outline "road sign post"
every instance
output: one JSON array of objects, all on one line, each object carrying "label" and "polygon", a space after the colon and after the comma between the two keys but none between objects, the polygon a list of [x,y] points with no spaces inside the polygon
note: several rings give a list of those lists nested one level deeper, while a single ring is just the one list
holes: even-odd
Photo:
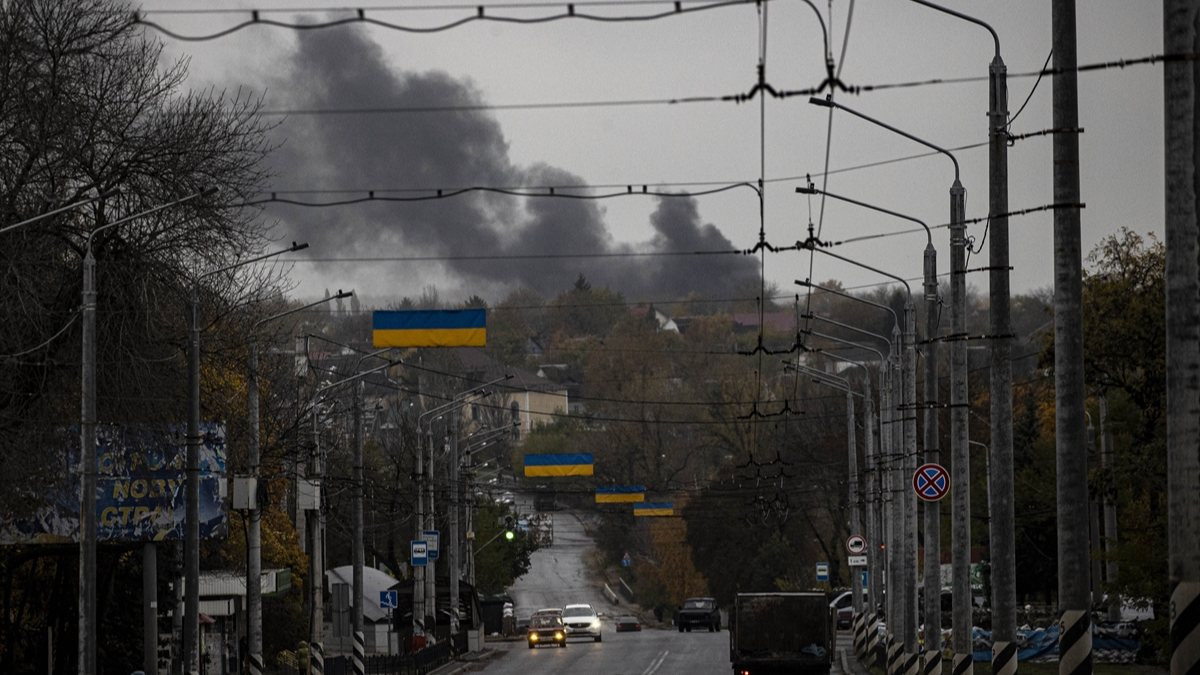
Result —
[{"label": "road sign post", "polygon": [[948,494],[950,487],[950,477],[946,469],[939,464],[928,463],[920,466],[913,474],[912,483],[913,490],[920,499],[929,502],[938,502]]}]

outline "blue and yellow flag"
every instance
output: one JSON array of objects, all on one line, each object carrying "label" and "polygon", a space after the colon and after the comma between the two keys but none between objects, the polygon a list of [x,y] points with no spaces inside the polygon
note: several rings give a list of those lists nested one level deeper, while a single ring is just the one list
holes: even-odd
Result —
[{"label": "blue and yellow flag", "polygon": [[486,347],[486,309],[466,309],[462,310],[390,310],[373,312],[373,345],[377,348],[404,347]]},{"label": "blue and yellow flag", "polygon": [[639,485],[611,485],[597,487],[595,491],[595,503],[628,503],[643,502],[645,499],[645,486]]},{"label": "blue and yellow flag", "polygon": [[593,455],[589,453],[578,453],[574,454],[526,454],[524,459],[525,477],[554,477],[577,476],[592,476],[594,467]]},{"label": "blue and yellow flag", "polygon": [[669,502],[661,502],[655,503],[647,502],[633,506],[633,512],[635,516],[653,517],[654,516],[673,516],[673,504]]}]

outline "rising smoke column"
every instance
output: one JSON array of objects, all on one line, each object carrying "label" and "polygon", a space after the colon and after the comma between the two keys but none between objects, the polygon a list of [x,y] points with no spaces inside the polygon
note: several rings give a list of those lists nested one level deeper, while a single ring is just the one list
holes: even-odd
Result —
[{"label": "rising smoke column", "polygon": [[[404,203],[379,202],[326,209],[271,206],[268,214],[279,218],[290,239],[309,241],[315,257],[512,254],[537,255],[728,249],[734,246],[713,224],[702,224],[694,198],[662,197],[650,221],[656,234],[641,245],[614,243],[598,201],[517,197],[473,192],[456,198]],[[506,140],[497,120],[485,110],[411,114],[293,115],[277,131],[281,146],[272,159],[278,189],[315,186],[366,190],[398,186],[425,187],[568,185],[587,182],[564,169],[542,164],[522,168],[511,163]],[[293,109],[482,105],[485,101],[473,86],[441,72],[411,73],[388,61],[383,50],[358,29],[301,32],[285,76],[272,85]],[[444,261],[439,275],[419,273],[488,298],[521,284],[547,294],[568,288],[580,272],[597,285],[608,286],[633,298],[717,294],[758,278],[757,264],[751,257],[544,258],[536,260]],[[413,265],[369,267],[373,286],[367,294],[415,295]],[[325,265],[318,272],[349,272],[350,266]],[[302,197],[321,201],[346,197],[349,193]],[[423,262],[418,270],[435,269]]]}]

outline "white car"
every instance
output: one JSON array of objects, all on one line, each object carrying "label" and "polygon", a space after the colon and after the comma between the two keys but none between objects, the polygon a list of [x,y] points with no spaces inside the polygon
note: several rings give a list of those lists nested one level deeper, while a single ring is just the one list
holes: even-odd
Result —
[{"label": "white car", "polygon": [[566,628],[566,634],[567,638],[580,637],[591,637],[596,642],[602,642],[600,618],[590,604],[568,604],[563,609],[563,622]]}]

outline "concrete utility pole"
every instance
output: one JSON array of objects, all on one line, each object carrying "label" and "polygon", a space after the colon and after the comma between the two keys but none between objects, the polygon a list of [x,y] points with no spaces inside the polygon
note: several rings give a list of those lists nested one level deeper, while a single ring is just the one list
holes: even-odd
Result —
[{"label": "concrete utility pole", "polygon": [[[248,421],[248,459],[247,466],[249,477],[255,484],[255,499],[248,514],[247,525],[247,571],[246,576],[247,646],[248,652],[246,656],[247,670],[250,675],[261,675],[264,669],[262,653],[261,541],[261,506],[259,496],[265,493],[256,485],[260,476],[261,460],[258,347],[253,337],[261,326],[280,318],[303,311],[332,300],[351,296],[352,292],[343,292],[339,289],[336,295],[309,304],[272,315],[256,321],[250,329],[251,340],[248,350],[247,389]],[[293,250],[299,250],[308,244],[293,245]]]},{"label": "concrete utility pole", "polygon": [[81,426],[80,467],[81,476],[79,585],[80,589],[78,639],[78,671],[80,675],[93,675],[97,672],[96,617],[97,603],[96,584],[97,562],[97,545],[96,486],[97,482],[96,433],[96,312],[95,259],[91,250],[89,236],[89,245],[83,261],[83,279],[81,313],[82,352],[81,365]]},{"label": "concrete utility pole", "polygon": [[[1196,180],[1200,173],[1200,159],[1196,144],[1197,93],[1196,62],[1183,60],[1164,63],[1166,215],[1166,332],[1167,388],[1168,531],[1169,541],[1168,572],[1171,595],[1171,674],[1182,675],[1200,671],[1200,489],[1200,383],[1200,218]],[[1195,52],[1200,42],[1197,31],[1200,4],[1192,0],[1164,0],[1164,53],[1183,54]]]},{"label": "concrete utility pole", "polygon": [[[1116,556],[1116,550],[1119,540],[1118,536],[1115,497],[1116,486],[1112,477],[1113,465],[1112,455],[1113,449],[1112,444],[1113,440],[1107,417],[1108,410],[1106,394],[1101,393],[1098,397],[1100,436],[1100,459],[1105,479],[1102,489],[1102,510],[1104,534],[1103,547],[1105,562],[1104,580],[1109,589],[1118,581],[1119,565]],[[1108,619],[1115,622],[1120,620],[1121,603],[1119,597],[1111,592],[1108,604]]]},{"label": "concrete utility pole", "polygon": [[363,675],[365,671],[365,639],[363,626],[364,584],[363,580],[365,559],[364,544],[364,525],[363,502],[364,498],[363,421],[363,381],[354,384],[353,416],[354,436],[354,446],[352,476],[354,487],[353,498],[352,587],[352,633],[353,643],[352,666],[355,675]]},{"label": "concrete utility pole", "polygon": [[146,541],[143,545],[143,671],[147,673],[157,673],[157,644],[158,640],[157,611],[157,548],[155,543]]},{"label": "concrete utility pole", "polygon": [[324,671],[323,630],[323,598],[325,582],[324,548],[321,513],[323,509],[323,464],[320,447],[320,417],[318,405],[319,401],[318,394],[321,389],[318,379],[314,378],[314,386],[312,404],[313,443],[309,461],[308,477],[316,492],[316,507],[310,517],[306,519],[310,545],[309,550],[309,571],[308,588],[310,613],[309,620],[310,635],[309,642],[309,675],[322,675]]},{"label": "concrete utility pole", "polygon": [[[427,463],[425,467],[426,511],[426,519],[425,530],[429,531],[436,530],[435,487],[436,476],[435,469],[435,442],[431,421],[428,432],[428,452]],[[428,632],[436,637],[437,615],[436,582],[436,559],[430,556],[425,569],[425,590],[426,610],[425,621]],[[441,545],[439,540],[439,557]]]},{"label": "concrete utility pole", "polygon": [[[990,25],[976,18],[925,0],[912,1],[985,28],[993,39],[995,50],[989,69],[989,260],[990,369],[991,442],[998,459],[990,464],[995,473],[989,480],[999,487],[988,492],[998,501],[989,500],[990,548],[992,560],[993,600],[992,622],[994,643],[992,665],[994,673],[1005,675],[1016,671],[1015,630],[1015,573],[1012,471],[1012,417],[1011,328],[1009,274],[1008,195],[1007,158],[1008,124],[1006,67],[1002,59],[998,34]],[[969,507],[969,450],[957,446],[952,450],[953,468],[953,624],[954,674],[969,675],[973,670],[971,651],[971,593],[969,577],[970,534]]]},{"label": "concrete utility pole", "polygon": [[[1090,590],[1087,464],[1085,428],[1082,311],[1082,268],[1080,210],[1069,207],[1054,210],[1054,298],[1056,423],[1058,596],[1061,615],[1059,672],[1068,675],[1091,672],[1092,655],[1089,611],[1091,602]],[[1053,97],[1053,129],[1076,129],[1078,125],[1075,0],[1052,0]],[[1080,203],[1078,134],[1058,132],[1053,139],[1054,203],[1068,205]]]},{"label": "concrete utility pole", "polygon": [[450,504],[448,566],[450,617],[450,631],[452,636],[459,634],[459,584],[461,577],[460,548],[460,469],[459,446],[458,440],[460,415],[456,413],[452,417],[450,428],[450,463],[448,474]]}]

